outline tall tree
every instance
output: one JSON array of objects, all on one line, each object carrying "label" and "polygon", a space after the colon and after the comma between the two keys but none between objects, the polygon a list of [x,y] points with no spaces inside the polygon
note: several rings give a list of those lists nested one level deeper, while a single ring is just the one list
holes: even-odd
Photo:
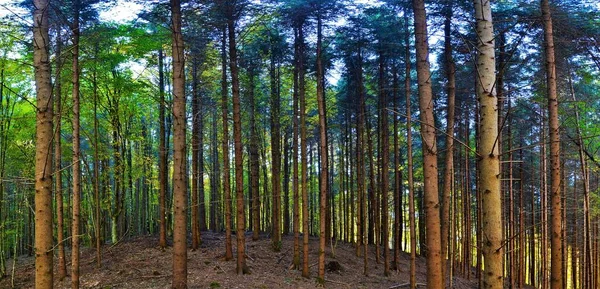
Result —
[{"label": "tall tree", "polygon": [[541,0],[541,6],[543,21],[545,58],[546,78],[546,84],[548,104],[548,122],[550,143],[551,183],[551,204],[552,213],[551,228],[552,232],[551,237],[551,269],[550,284],[552,289],[561,289],[563,286],[563,272],[562,268],[563,264],[562,245],[562,207],[560,148],[559,124],[558,109],[555,56],[552,19],[548,0]]},{"label": "tall tree", "polygon": [[174,216],[173,245],[173,275],[172,288],[187,288],[187,187],[186,148],[186,127],[187,123],[186,116],[185,75],[184,50],[184,45],[182,33],[181,5],[179,0],[171,0],[172,23],[171,21],[173,64],[173,69],[172,73],[173,83],[173,164],[173,196],[174,204],[173,208]]},{"label": "tall tree", "polygon": [[279,49],[277,41],[280,35],[275,31],[269,31],[270,40],[270,57],[271,101],[271,159],[272,163],[271,170],[272,200],[272,247],[274,251],[280,251],[281,247],[281,194],[281,182],[280,178],[281,160],[280,103],[280,85],[278,80],[279,60]]},{"label": "tall tree", "polygon": [[79,241],[80,233],[81,186],[80,149],[80,95],[79,97],[80,81],[79,54],[80,22],[80,0],[75,0],[73,3],[73,9],[72,38],[73,45],[72,52],[72,75],[73,121],[73,182],[72,234],[72,246],[71,251],[72,263],[71,280],[72,288],[79,288],[80,269],[79,263],[80,245]]},{"label": "tall tree", "polygon": [[452,184],[453,162],[454,123],[455,95],[455,67],[452,55],[451,30],[452,12],[452,1],[447,0],[445,4],[444,11],[445,16],[444,23],[444,53],[445,69],[447,81],[446,88],[447,99],[446,140],[446,146],[442,201],[442,237],[441,242],[442,250],[441,254],[443,263],[442,268],[443,275],[445,279],[451,280],[452,276],[446,273],[446,259],[448,251],[449,236],[451,220],[450,217],[450,208]]},{"label": "tall tree", "polygon": [[34,63],[37,107],[36,114],[36,139],[35,162],[35,249],[35,289],[53,288],[53,263],[52,194],[52,170],[50,152],[51,152],[53,116],[52,105],[52,89],[50,73],[49,44],[50,44],[48,20],[49,0],[35,0],[33,16],[33,59]]},{"label": "tall tree", "polygon": [[413,172],[412,134],[412,123],[411,100],[411,59],[409,35],[409,24],[408,9],[404,9],[404,20],[405,36],[404,40],[405,44],[405,81],[404,85],[406,102],[406,113],[407,147],[407,174],[409,203],[409,219],[410,241],[410,272],[409,283],[411,289],[416,288],[416,256],[417,242],[416,235],[415,204]]},{"label": "tall tree", "polygon": [[237,250],[237,268],[236,270],[238,274],[245,274],[249,273],[249,269],[246,265],[245,256],[245,226],[243,180],[243,152],[241,134],[240,90],[238,72],[236,38],[236,24],[239,13],[238,9],[242,6],[234,0],[227,3],[226,11],[229,51],[229,59],[232,87],[233,112],[234,132],[234,156],[235,160],[234,164],[236,187],[236,228]]},{"label": "tall tree", "polygon": [[321,159],[320,170],[320,218],[319,253],[319,280],[324,283],[325,275],[326,223],[328,185],[329,181],[328,176],[328,163],[327,124],[325,102],[323,57],[322,52],[322,15],[320,11],[317,12],[317,42],[316,61],[317,95],[319,122],[320,148]]},{"label": "tall tree", "polygon": [[229,139],[229,132],[228,99],[227,76],[227,25],[221,26],[222,31],[221,46],[221,63],[222,67],[221,88],[221,94],[222,126],[223,131],[222,140],[222,147],[223,169],[222,173],[223,183],[224,202],[226,239],[225,247],[226,247],[225,259],[230,261],[233,257],[232,247],[231,224],[232,212],[230,180]]},{"label": "tall tree", "polygon": [[440,220],[438,188],[437,148],[435,126],[433,111],[434,102],[432,92],[429,58],[429,51],[426,14],[423,0],[413,0],[417,73],[419,94],[419,101],[420,115],[423,157],[424,197],[423,204],[426,216],[427,272],[427,284],[428,288],[443,288],[442,263],[441,251]]},{"label": "tall tree", "polygon": [[164,56],[162,46],[158,52],[159,87],[159,153],[159,222],[159,246],[164,249],[167,245],[166,241],[167,235],[166,197],[168,188],[168,174],[167,167],[168,161],[166,145],[167,139],[166,141],[167,126],[165,112],[166,103],[164,87],[165,89],[164,80]]},{"label": "tall tree", "polygon": [[67,276],[65,249],[64,242],[64,230],[62,176],[62,151],[61,136],[62,102],[62,83],[60,79],[62,68],[62,59],[60,56],[62,52],[62,43],[60,28],[57,29],[56,54],[57,55],[55,84],[54,95],[54,122],[55,126],[54,131],[54,158],[55,184],[56,216],[57,214],[57,234],[58,256],[58,276],[59,280],[63,280]]},{"label": "tall tree", "polygon": [[478,39],[477,46],[478,55],[477,62],[477,98],[479,102],[480,122],[480,127],[478,152],[480,177],[479,186],[482,208],[482,223],[484,239],[481,244],[484,261],[483,288],[503,288],[503,269],[502,260],[503,256],[502,241],[502,209],[500,186],[500,171],[499,150],[497,142],[498,134],[498,103],[494,86],[496,82],[495,66],[494,36],[490,1],[482,0],[474,1],[475,17],[477,23],[476,30]]}]

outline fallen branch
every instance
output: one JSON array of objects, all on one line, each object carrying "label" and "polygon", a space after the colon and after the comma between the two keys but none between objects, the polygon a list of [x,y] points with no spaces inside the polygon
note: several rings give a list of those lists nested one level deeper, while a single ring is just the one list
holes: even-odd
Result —
[{"label": "fallen branch", "polygon": [[283,253],[282,252],[282,256],[278,259],[277,264],[279,264],[286,256],[286,254],[291,250],[289,249]]},{"label": "fallen branch", "polygon": [[139,276],[139,278],[157,278],[170,277],[173,275],[147,275],[143,276]]},{"label": "fallen branch", "polygon": [[346,286],[350,286],[348,285],[350,284],[342,282],[338,281],[336,281],[328,279],[324,279],[324,281],[328,282],[342,285]]},{"label": "fallen branch", "polygon": [[[405,283],[397,285],[396,285],[389,287],[389,289],[393,289],[405,287],[410,286],[410,283]],[[423,283],[416,283],[416,287],[423,286],[421,287],[425,287],[427,285]]]}]

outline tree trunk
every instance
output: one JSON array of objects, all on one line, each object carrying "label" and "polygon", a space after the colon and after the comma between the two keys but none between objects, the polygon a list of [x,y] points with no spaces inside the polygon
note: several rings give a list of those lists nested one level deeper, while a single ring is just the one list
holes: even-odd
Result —
[{"label": "tree trunk", "polygon": [[164,86],[164,66],[163,62],[164,58],[162,47],[158,52],[159,86],[159,149],[158,147],[159,153],[159,247],[164,248],[167,246],[166,241],[166,231],[167,225],[166,210],[166,195],[168,187],[167,178],[168,174],[167,167],[166,131],[166,121],[165,110],[166,104]]},{"label": "tree trunk", "polygon": [[300,270],[300,203],[299,182],[298,149],[299,128],[298,117],[299,78],[302,71],[300,64],[301,56],[299,52],[300,43],[299,34],[299,30],[303,28],[301,24],[294,27],[294,67],[293,71],[294,77],[293,84],[294,88],[293,95],[293,106],[292,121],[293,125],[292,148],[292,166],[293,172],[292,179],[293,201],[294,199],[293,209],[294,221],[293,219],[294,242],[294,256],[293,263],[294,269]]},{"label": "tree trunk", "polygon": [[259,155],[258,132],[256,126],[255,113],[256,115],[255,90],[255,71],[253,70],[249,72],[250,84],[249,91],[250,113],[250,140],[249,145],[250,179],[250,186],[252,194],[252,232],[253,230],[252,239],[255,241],[259,239],[260,225],[260,206],[259,183],[260,176],[259,173]]},{"label": "tree trunk", "polygon": [[232,208],[231,196],[230,179],[229,141],[228,116],[228,100],[227,77],[227,47],[227,27],[223,25],[222,32],[222,40],[221,44],[222,53],[221,57],[222,63],[221,97],[222,119],[222,127],[223,131],[222,138],[222,156],[223,160],[222,183],[224,195],[225,224],[226,238],[225,246],[226,248],[225,259],[228,261],[233,259],[231,232]]},{"label": "tree trunk", "polygon": [[236,189],[236,220],[237,258],[237,274],[245,274],[249,273],[249,269],[246,265],[245,256],[245,225],[244,206],[243,183],[243,152],[241,136],[241,120],[239,88],[236,39],[234,14],[235,5],[229,8],[227,22],[229,46],[229,58],[232,86],[233,114],[234,130],[235,173]]},{"label": "tree trunk", "polygon": [[36,114],[36,136],[35,171],[35,258],[35,289],[53,288],[53,252],[52,247],[53,243],[52,214],[52,171],[51,158],[49,157],[53,134],[52,127],[52,88],[50,72],[49,47],[48,22],[49,0],[35,0],[33,16],[33,52],[35,76],[37,109]]},{"label": "tree trunk", "polygon": [[423,147],[424,198],[423,203],[426,216],[427,248],[427,284],[428,288],[443,288],[442,264],[440,239],[440,219],[438,189],[437,158],[437,151],[435,126],[433,112],[433,101],[430,77],[430,67],[428,58],[429,50],[427,39],[427,31],[426,14],[423,0],[413,0],[416,49],[417,53],[417,74],[418,78],[421,131]]},{"label": "tree trunk", "polygon": [[303,266],[302,275],[305,279],[310,277],[309,264],[309,250],[308,246],[309,240],[309,225],[308,190],[308,174],[307,145],[306,110],[305,87],[305,65],[304,67],[305,49],[304,34],[303,23],[301,23],[298,28],[299,50],[299,57],[298,61],[299,73],[298,79],[299,97],[299,103],[300,109],[299,113],[300,123],[300,147],[301,169],[301,174],[302,206],[303,232]]},{"label": "tree trunk", "polygon": [[406,47],[405,54],[405,88],[406,108],[407,152],[407,174],[409,201],[410,253],[410,276],[409,283],[411,289],[416,289],[416,254],[417,246],[416,233],[415,206],[413,171],[412,144],[412,129],[411,96],[411,72],[409,28],[408,8],[404,12],[405,32],[404,30]]},{"label": "tree trunk", "polygon": [[60,56],[62,49],[62,42],[60,29],[57,29],[57,48],[56,52],[57,58],[54,97],[54,102],[55,106],[54,111],[54,122],[55,126],[54,131],[54,157],[55,185],[56,210],[57,218],[57,234],[58,256],[58,278],[61,282],[65,278],[67,274],[64,243],[64,228],[63,205],[62,176],[62,162],[61,130],[62,108],[62,82],[60,77],[62,69],[62,60]]},{"label": "tree trunk", "polygon": [[452,275],[447,273],[447,267],[446,256],[452,260],[452,256],[448,256],[449,230],[452,221],[449,214],[452,189],[453,155],[454,149],[453,145],[454,139],[455,91],[455,65],[452,55],[451,32],[452,10],[452,1],[446,1],[444,27],[444,51],[445,69],[447,81],[446,87],[447,99],[446,141],[446,147],[444,173],[442,200],[442,238],[441,240],[442,270],[445,285],[446,280],[452,281]]},{"label": "tree trunk", "polygon": [[192,250],[198,249],[200,240],[199,215],[198,216],[199,204],[199,187],[202,186],[199,163],[199,151],[200,147],[199,139],[201,132],[199,124],[199,118],[201,118],[201,112],[199,108],[198,79],[197,80],[198,67],[197,60],[193,58],[192,63],[192,144],[192,164],[191,162],[192,170],[191,199],[191,211],[192,246]]},{"label": "tree trunk", "polygon": [[187,201],[186,130],[187,123],[186,118],[185,72],[184,53],[184,45],[181,27],[182,23],[181,16],[181,6],[179,0],[171,0],[172,18],[172,24],[173,78],[173,178],[174,221],[173,238],[173,279],[172,288],[187,288]]},{"label": "tree trunk", "polygon": [[385,68],[386,62],[382,51],[380,52],[379,59],[379,89],[379,101],[381,140],[380,150],[381,154],[381,194],[382,198],[381,209],[381,228],[382,242],[384,254],[384,275],[389,277],[390,273],[389,238],[388,210],[389,170],[389,148],[388,125],[387,97],[385,75],[386,73]]},{"label": "tree trunk", "polygon": [[281,216],[280,212],[281,206],[281,182],[280,178],[281,158],[281,144],[280,121],[280,105],[279,84],[276,73],[277,61],[274,50],[275,48],[271,46],[270,73],[271,99],[271,164],[272,162],[271,171],[272,199],[272,249],[276,252],[281,251]]},{"label": "tree trunk", "polygon": [[502,259],[503,255],[502,242],[502,217],[500,187],[500,166],[497,141],[498,133],[498,122],[497,99],[494,86],[496,81],[495,74],[495,68],[494,37],[490,1],[476,0],[474,4],[475,8],[475,17],[477,21],[478,48],[477,73],[477,95],[480,106],[480,145],[478,149],[480,168],[480,194],[482,198],[482,225],[485,238],[482,249],[484,259],[483,288],[503,288],[503,272]]},{"label": "tree trunk", "polygon": [[72,243],[71,254],[72,260],[71,281],[71,285],[73,289],[79,288],[79,264],[80,246],[79,242],[80,236],[80,218],[81,196],[80,139],[80,104],[79,89],[80,85],[79,50],[79,38],[80,34],[79,21],[80,0],[75,0],[73,3],[74,20],[72,28],[73,38],[73,43],[72,54],[73,58],[72,65],[72,78],[73,86],[72,90],[73,104],[73,191],[72,226]]},{"label": "tree trunk", "polygon": [[555,63],[552,21],[548,0],[541,0],[541,6],[544,28],[544,43],[546,63],[546,83],[548,103],[549,121],[550,152],[551,174],[551,188],[552,217],[551,226],[552,230],[551,239],[551,289],[558,289],[562,288],[562,268],[563,264],[562,255],[562,220],[561,216],[562,212],[561,206],[562,202],[560,163],[560,144],[557,95],[556,78],[556,68]]},{"label": "tree trunk", "polygon": [[[94,107],[94,174],[93,172],[94,182],[95,218],[95,234],[97,267],[100,268],[101,266],[101,221],[100,223],[101,216],[100,181],[100,169],[99,146],[99,130],[98,109],[99,96],[98,95],[98,90],[97,71],[94,69],[93,76],[93,85]],[[95,48],[96,56],[98,51],[98,44]]]},{"label": "tree trunk", "polygon": [[326,223],[328,183],[328,156],[326,111],[325,107],[324,76],[324,70],[322,62],[322,23],[321,14],[318,14],[317,19],[317,38],[316,67],[317,95],[319,122],[320,146],[321,157],[320,176],[320,211],[319,215],[320,224],[319,247],[319,282],[324,283],[325,275]]}]

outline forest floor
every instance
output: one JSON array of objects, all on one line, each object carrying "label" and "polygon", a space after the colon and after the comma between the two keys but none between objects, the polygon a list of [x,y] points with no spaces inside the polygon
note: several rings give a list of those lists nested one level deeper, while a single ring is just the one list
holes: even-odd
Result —
[{"label": "forest floor", "polygon": [[[301,277],[301,271],[290,269],[293,257],[293,236],[283,236],[281,252],[273,252],[268,236],[264,235],[257,241],[251,241],[251,235],[246,235],[247,245],[247,263],[252,274],[241,276],[236,275],[236,260],[224,261],[224,233],[202,232],[202,244],[200,249],[195,251],[188,250],[188,288],[355,288],[388,288],[408,283],[409,277],[409,254],[401,253],[399,271],[393,271],[389,277],[383,275],[383,264],[376,264],[373,246],[369,255],[369,277],[363,276],[363,257],[356,257],[353,244],[339,242],[332,247],[328,246],[326,253],[326,262],[336,261],[341,265],[341,269],[326,273],[324,286],[319,286],[315,278],[318,273],[318,238],[310,237],[310,279]],[[94,248],[84,248],[81,257],[81,288],[126,288],[130,289],[145,288],[171,288],[172,248],[161,249],[157,245],[159,240],[154,236],[143,236],[129,239],[116,244],[103,246],[102,266],[99,270],[96,265]],[[35,271],[33,257],[21,257],[16,264],[14,280],[10,274],[0,281],[0,288],[33,288]],[[417,281],[422,289],[426,279],[426,266],[424,258],[417,257]],[[453,289],[477,288],[476,279],[468,280],[456,277],[453,282]],[[70,278],[60,281],[55,277],[55,288],[70,288]],[[9,273],[13,262],[8,262]],[[235,234],[233,252],[235,257]]]}]

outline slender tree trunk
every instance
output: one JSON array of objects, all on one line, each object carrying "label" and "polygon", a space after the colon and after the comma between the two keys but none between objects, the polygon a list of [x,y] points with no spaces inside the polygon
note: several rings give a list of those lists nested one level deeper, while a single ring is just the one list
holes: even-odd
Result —
[{"label": "slender tree trunk", "polygon": [[439,201],[438,192],[437,151],[435,126],[433,112],[433,101],[430,74],[430,67],[428,58],[429,50],[427,39],[427,31],[426,14],[423,0],[413,0],[416,52],[417,50],[417,74],[418,78],[421,131],[423,147],[424,198],[423,203],[426,216],[427,248],[427,285],[430,289],[443,287],[441,246]]},{"label": "slender tree trunk", "polygon": [[164,57],[162,48],[160,48],[158,52],[159,80],[159,127],[159,247],[164,248],[167,246],[166,241],[166,231],[167,225],[166,210],[166,195],[168,187],[167,178],[168,174],[167,169],[166,127],[166,121],[165,110],[166,104],[164,86]]},{"label": "slender tree trunk", "polygon": [[322,62],[322,22],[321,15],[318,11],[317,22],[317,38],[316,67],[317,95],[319,123],[321,161],[320,172],[320,218],[319,253],[319,278],[321,283],[323,283],[325,278],[325,263],[326,225],[328,182],[328,155],[327,132],[327,125],[325,104],[324,79],[324,70]]},{"label": "slender tree trunk", "polygon": [[260,225],[260,207],[259,184],[260,175],[259,174],[259,155],[258,132],[256,126],[255,113],[256,115],[255,86],[255,71],[252,69],[249,73],[250,82],[249,93],[250,110],[249,114],[250,128],[249,158],[250,172],[250,186],[252,194],[252,232],[253,230],[252,239],[255,241],[259,239]]},{"label": "slender tree trunk", "polygon": [[562,202],[560,163],[560,144],[556,79],[556,68],[555,63],[552,21],[548,0],[541,0],[541,7],[544,26],[544,43],[546,58],[546,80],[548,104],[549,120],[550,153],[551,173],[551,187],[552,219],[551,226],[552,230],[551,239],[551,289],[562,289],[562,268],[563,264],[562,255],[562,217],[561,219],[562,210],[561,206]]},{"label": "slender tree trunk", "polygon": [[36,114],[36,146],[35,169],[35,246],[35,289],[53,288],[53,252],[52,247],[53,243],[52,212],[52,167],[50,154],[53,134],[52,127],[52,89],[50,71],[49,49],[48,20],[49,0],[35,0],[33,16],[33,52],[35,76],[37,109]]},{"label": "slender tree trunk", "polygon": [[80,104],[79,89],[80,83],[79,79],[80,75],[79,60],[79,38],[80,34],[79,21],[80,0],[75,0],[73,3],[74,20],[72,29],[73,37],[73,43],[72,54],[73,58],[72,65],[72,77],[73,87],[72,91],[73,103],[73,187],[72,230],[72,241],[71,254],[72,260],[71,281],[71,285],[73,289],[79,288],[80,268],[79,269],[80,246],[79,242],[80,232],[80,218],[81,196],[80,139]]},{"label": "slender tree trunk", "polygon": [[280,119],[280,107],[279,84],[276,73],[277,66],[276,62],[277,60],[274,54],[274,47],[271,47],[270,75],[271,83],[270,82],[271,90],[271,163],[272,161],[271,170],[272,200],[272,249],[277,252],[281,250],[281,216],[280,212],[281,208],[281,195],[280,197],[281,189],[280,171],[281,165],[281,146]]},{"label": "slender tree trunk", "polygon": [[57,29],[56,71],[54,97],[54,122],[55,126],[54,131],[54,161],[55,183],[56,212],[57,216],[57,234],[58,256],[58,278],[61,282],[67,275],[64,239],[64,228],[63,205],[62,176],[62,162],[61,130],[62,108],[62,82],[60,77],[62,69],[62,60],[60,56],[62,51],[62,42],[60,29]]},{"label": "slender tree trunk", "polygon": [[[93,85],[94,107],[94,177],[95,215],[95,234],[97,267],[100,268],[102,259],[101,250],[101,225],[100,218],[101,220],[100,189],[100,170],[99,147],[99,131],[98,108],[99,97],[98,94],[98,90],[97,71],[94,69],[93,76]],[[95,46],[96,54],[97,56],[98,45]]]},{"label": "slender tree trunk", "polygon": [[222,63],[221,98],[222,118],[222,127],[223,131],[222,140],[222,156],[223,160],[222,183],[224,195],[224,201],[226,241],[225,245],[226,249],[225,258],[228,261],[233,259],[231,230],[232,216],[232,207],[230,181],[229,139],[228,112],[228,100],[227,77],[227,27],[223,25],[222,32],[222,53],[221,57]]},{"label": "slender tree trunk", "polygon": [[382,51],[380,52],[379,59],[379,100],[381,128],[381,143],[380,147],[381,157],[381,194],[382,198],[381,209],[381,230],[384,259],[384,275],[389,277],[390,273],[389,239],[388,208],[389,173],[389,146],[388,125],[387,96],[385,76],[386,73],[385,66],[386,61]]},{"label": "slender tree trunk", "polygon": [[293,111],[292,116],[293,120],[292,153],[292,170],[293,168],[292,183],[293,197],[294,201],[293,208],[294,219],[293,223],[294,237],[294,257],[293,261],[294,269],[300,270],[300,204],[299,181],[298,150],[299,127],[298,118],[299,78],[302,71],[300,64],[301,56],[299,52],[300,45],[299,30],[302,29],[302,25],[300,24],[294,27],[294,79],[293,83],[294,87],[293,96]]},{"label": "slender tree trunk", "polygon": [[410,252],[410,289],[416,289],[416,256],[417,244],[416,233],[415,206],[413,171],[412,144],[412,128],[411,95],[411,59],[409,35],[409,26],[408,9],[404,10],[405,34],[405,43],[406,47],[405,54],[405,81],[404,85],[406,102],[406,119],[407,141],[407,171],[409,202]]},{"label": "slender tree trunk", "polygon": [[446,146],[442,199],[442,237],[441,241],[442,251],[442,270],[444,280],[452,281],[452,275],[447,273],[447,265],[446,258],[449,257],[451,261],[453,256],[448,256],[449,230],[452,221],[449,214],[450,208],[452,181],[453,158],[454,146],[453,147],[455,104],[455,65],[452,55],[451,32],[452,10],[452,1],[447,0],[445,5],[444,36],[444,47],[445,69],[447,81],[446,88],[447,97]]},{"label": "slender tree trunk", "polygon": [[498,122],[497,99],[494,86],[496,79],[495,75],[494,38],[490,1],[474,0],[475,16],[477,22],[478,48],[479,53],[477,63],[477,95],[480,106],[481,121],[480,126],[480,145],[478,149],[480,168],[480,194],[482,198],[482,225],[485,238],[482,249],[484,259],[483,288],[503,288],[503,270],[502,259],[503,255],[502,242],[502,223],[500,185],[500,165],[498,152],[500,147],[497,142],[498,134]]},{"label": "slender tree trunk", "polygon": [[[394,114],[393,119],[394,147],[394,170],[393,168],[394,176],[394,222],[393,226],[394,228],[394,254],[393,258],[394,270],[400,271],[400,254],[403,234],[403,224],[402,195],[403,191],[402,186],[402,173],[400,163],[401,158],[399,144],[399,120],[398,116]],[[393,90],[394,108],[396,112],[400,112],[399,84],[397,65],[394,63],[393,74]]]},{"label": "slender tree trunk", "polygon": [[243,152],[241,136],[241,120],[239,87],[236,40],[234,12],[235,6],[232,6],[228,12],[227,26],[228,30],[229,50],[229,59],[232,85],[234,133],[234,143],[236,194],[236,220],[237,258],[237,274],[245,274],[249,273],[249,269],[246,265],[245,256],[245,224],[244,205],[243,182]]},{"label": "slender tree trunk", "polygon": [[300,109],[299,113],[300,127],[300,147],[301,169],[301,182],[303,231],[303,264],[302,275],[305,279],[310,277],[309,264],[309,250],[308,246],[309,240],[309,225],[308,190],[308,179],[307,140],[306,114],[305,83],[305,68],[304,64],[305,58],[305,48],[303,22],[298,26],[299,52],[299,57],[298,61],[299,73],[298,79],[299,97],[299,103]]},{"label": "slender tree trunk", "polygon": [[186,110],[185,77],[184,45],[181,27],[182,23],[181,16],[181,6],[179,0],[171,0],[172,18],[172,40],[173,62],[173,137],[173,184],[174,188],[173,193],[174,207],[173,205],[174,217],[173,244],[173,288],[187,288],[187,189],[186,142]]},{"label": "slender tree trunk", "polygon": [[201,181],[201,176],[199,170],[199,137],[201,133],[199,125],[199,119],[201,116],[201,112],[199,108],[198,81],[198,74],[197,60],[193,58],[192,63],[192,144],[192,164],[191,162],[192,170],[191,199],[191,219],[192,239],[192,250],[198,249],[200,240],[199,215],[198,217],[199,203],[199,187],[202,186]]}]

